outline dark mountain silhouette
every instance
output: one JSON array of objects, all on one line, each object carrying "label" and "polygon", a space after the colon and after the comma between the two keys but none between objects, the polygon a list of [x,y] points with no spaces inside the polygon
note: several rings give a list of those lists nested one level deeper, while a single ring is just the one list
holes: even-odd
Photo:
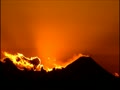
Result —
[{"label": "dark mountain silhouette", "polygon": [[52,71],[48,72],[46,72],[42,67],[41,71],[35,71],[31,70],[31,71],[26,70],[22,71],[18,69],[17,68],[7,57],[5,60],[6,62],[4,63],[0,62],[0,81],[6,82],[1,84],[3,84],[8,85],[12,83],[13,85],[15,84],[19,85],[18,86],[22,84],[22,86],[27,86],[28,84],[29,88],[31,86],[36,87],[38,83],[40,85],[37,87],[42,87],[46,86],[49,87],[56,86],[60,87],[65,86],[71,87],[69,86],[74,86],[74,85],[79,87],[83,85],[87,85],[92,84],[94,86],[96,84],[101,85],[99,86],[105,85],[109,83],[108,87],[115,85],[117,85],[113,87],[115,88],[117,86],[119,79],[108,72],[98,64],[90,57],[81,57],[77,59],[77,60],[70,64],[65,68],[59,69],[55,69],[55,67]]}]

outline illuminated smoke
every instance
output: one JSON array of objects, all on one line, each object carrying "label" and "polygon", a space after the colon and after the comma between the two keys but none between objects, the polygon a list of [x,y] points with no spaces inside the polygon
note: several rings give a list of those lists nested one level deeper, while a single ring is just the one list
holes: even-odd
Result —
[{"label": "illuminated smoke", "polygon": [[42,67],[47,71],[49,71],[53,70],[53,68],[57,69],[61,69],[64,68],[71,63],[76,60],[80,57],[82,56],[86,56],[87,55],[77,54],[79,55],[74,55],[73,58],[69,59],[68,62],[65,63],[64,61],[62,64],[56,62],[56,59],[54,60],[49,57],[47,59],[45,63],[43,65],[41,59],[37,57],[33,57],[29,58],[24,56],[23,54],[19,53],[15,54],[11,54],[7,52],[3,52],[3,53],[5,57],[6,58],[1,59],[0,61],[4,63],[7,61],[5,61],[6,59],[7,58],[12,61],[14,65],[16,65],[17,68],[21,70],[27,69],[28,70],[40,71]]}]

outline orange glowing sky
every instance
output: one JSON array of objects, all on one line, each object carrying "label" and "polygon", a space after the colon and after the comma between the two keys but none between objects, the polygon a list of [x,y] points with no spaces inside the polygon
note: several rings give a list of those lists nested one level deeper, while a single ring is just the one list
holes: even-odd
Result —
[{"label": "orange glowing sky", "polygon": [[44,58],[44,59],[49,57],[60,61],[63,62],[69,58],[73,56],[73,54],[81,53],[91,55],[93,59],[105,68],[110,72],[112,73],[120,71],[119,70],[119,37],[119,0],[56,0],[5,0],[1,0],[1,50],[3,51],[7,51],[13,53],[19,52],[24,54],[24,55],[29,57],[32,56],[39,56],[40,58]]}]

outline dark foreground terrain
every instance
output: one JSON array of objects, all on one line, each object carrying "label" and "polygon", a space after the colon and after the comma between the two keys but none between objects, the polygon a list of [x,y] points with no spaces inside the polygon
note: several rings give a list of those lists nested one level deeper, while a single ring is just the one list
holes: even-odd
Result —
[{"label": "dark foreground terrain", "polygon": [[6,59],[6,63],[4,63],[0,62],[0,78],[1,86],[8,87],[15,87],[17,86],[18,88],[26,86],[27,87],[32,88],[32,87],[36,88],[36,87],[40,90],[40,88],[44,88],[57,87],[55,88],[68,87],[66,88],[75,87],[73,88],[77,87],[78,89],[85,88],[95,87],[99,88],[104,87],[110,88],[114,90],[117,90],[114,88],[118,88],[119,84],[119,78],[116,77],[111,74],[104,69],[99,65],[90,57],[81,57],[75,61],[67,66],[66,68],[60,69],[53,69],[52,71],[48,72],[47,72],[43,69],[40,71],[28,71],[26,70],[22,71],[16,68],[16,67],[7,57]]}]

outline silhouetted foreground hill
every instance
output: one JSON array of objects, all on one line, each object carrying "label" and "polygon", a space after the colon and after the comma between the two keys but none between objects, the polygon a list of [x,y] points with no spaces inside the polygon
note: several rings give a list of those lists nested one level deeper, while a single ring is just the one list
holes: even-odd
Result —
[{"label": "silhouetted foreground hill", "polygon": [[81,57],[75,61],[67,66],[66,68],[60,69],[54,69],[50,72],[46,72],[43,68],[41,71],[30,71],[26,70],[22,71],[18,69],[17,68],[7,57],[6,59],[6,63],[4,63],[0,62],[0,81],[4,83],[1,83],[7,85],[11,84],[21,86],[27,86],[27,84],[30,88],[30,86],[37,87],[45,87],[60,86],[58,87],[66,86],[70,87],[71,85],[73,86],[75,85],[80,86],[84,84],[85,85],[93,84],[94,87],[94,84],[103,85],[107,85],[109,83],[108,87],[109,86],[110,86],[118,83],[119,79],[120,78],[117,78],[108,72],[99,65],[90,57]]}]

